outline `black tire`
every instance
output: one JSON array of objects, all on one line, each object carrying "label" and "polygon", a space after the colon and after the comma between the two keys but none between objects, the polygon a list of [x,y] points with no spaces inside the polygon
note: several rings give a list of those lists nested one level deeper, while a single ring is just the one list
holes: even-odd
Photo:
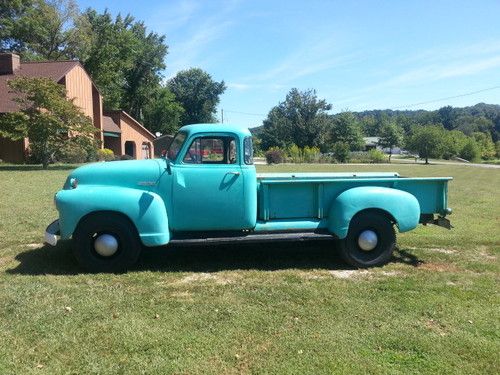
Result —
[{"label": "black tire", "polygon": [[[73,235],[73,253],[79,264],[85,269],[90,272],[124,272],[136,262],[141,252],[141,245],[137,231],[131,222],[125,217],[118,214],[107,212],[93,214],[82,219],[78,225]],[[118,250],[111,256],[102,256],[97,253],[94,247],[94,241],[100,234],[110,234],[115,237],[118,243]]]},{"label": "black tire", "polygon": [[[366,268],[380,266],[389,262],[391,258],[396,245],[396,236],[392,220],[382,213],[371,211],[365,211],[354,216],[350,223],[348,234],[346,238],[341,240],[339,245],[341,254],[344,260],[349,264],[358,268]],[[358,243],[359,234],[367,230],[373,231],[377,236],[377,243],[374,249],[368,251],[361,249]]]}]

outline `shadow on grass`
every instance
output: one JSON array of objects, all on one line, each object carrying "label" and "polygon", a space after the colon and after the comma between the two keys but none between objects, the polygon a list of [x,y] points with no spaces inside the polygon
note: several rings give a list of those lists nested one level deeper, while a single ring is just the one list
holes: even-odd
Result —
[{"label": "shadow on grass", "polygon": [[[214,272],[228,270],[258,270],[269,271],[291,269],[325,269],[329,270],[348,269],[353,269],[342,260],[333,243],[329,242],[295,242],[291,243],[256,244],[184,247],[161,247],[144,249],[138,262],[130,271],[187,272]],[[85,273],[78,265],[72,254],[69,241],[62,241],[55,247],[44,245],[39,248],[27,250],[17,255],[15,259],[20,262],[18,266],[5,272],[12,274],[29,275],[73,275]],[[392,261],[417,266],[422,263],[417,257],[403,250],[396,249]]]},{"label": "shadow on grass", "polygon": [[[0,171],[42,171],[43,169],[41,165],[23,165],[25,164],[13,165],[14,164],[4,165],[0,164]],[[69,165],[61,164],[55,165],[49,165],[47,171],[56,170],[56,171],[63,170],[72,170],[78,167],[80,165],[67,164]]]}]

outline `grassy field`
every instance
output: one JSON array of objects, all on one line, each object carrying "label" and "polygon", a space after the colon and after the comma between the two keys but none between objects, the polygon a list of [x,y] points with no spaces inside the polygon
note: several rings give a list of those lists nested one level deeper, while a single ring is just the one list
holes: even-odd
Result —
[{"label": "grassy field", "polygon": [[451,220],[456,229],[450,231],[430,225],[398,236],[399,248],[392,263],[382,268],[367,270],[352,270],[342,263],[332,245],[307,244],[196,248],[159,248],[144,252],[137,267],[126,275],[82,274],[69,252],[69,244],[63,243],[54,248],[41,245],[44,227],[57,216],[52,201],[54,193],[61,187],[68,170],[60,167],[45,171],[23,167],[0,167],[0,374],[113,374],[126,373],[227,374],[250,373],[317,374],[350,373],[366,374],[408,373],[498,374],[500,370],[499,260],[500,244],[500,170],[458,166],[397,165],[389,166],[286,165],[282,166],[259,166],[259,171],[391,171],[413,176],[454,176],[450,186],[450,205],[454,210]]}]

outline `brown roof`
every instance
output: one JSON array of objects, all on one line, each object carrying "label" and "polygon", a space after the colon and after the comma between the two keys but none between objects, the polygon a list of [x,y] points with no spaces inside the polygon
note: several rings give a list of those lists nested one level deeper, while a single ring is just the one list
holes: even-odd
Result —
[{"label": "brown roof", "polygon": [[7,85],[8,81],[20,76],[31,77],[46,77],[52,79],[56,82],[59,82],[71,69],[80,64],[78,61],[50,61],[48,62],[22,62],[19,69],[12,74],[0,75],[0,113],[13,112],[18,110],[18,105],[12,100],[14,96],[10,91]]},{"label": "brown roof", "polygon": [[115,114],[126,117],[131,120],[133,124],[144,131],[150,138],[152,140],[156,138],[156,136],[147,129],[140,123],[130,115],[126,112],[122,110],[108,110],[110,111],[106,111],[103,113],[103,117]]},{"label": "brown roof", "polygon": [[103,115],[103,131],[106,132],[121,133],[121,130],[119,126],[114,122],[113,118],[109,116]]}]

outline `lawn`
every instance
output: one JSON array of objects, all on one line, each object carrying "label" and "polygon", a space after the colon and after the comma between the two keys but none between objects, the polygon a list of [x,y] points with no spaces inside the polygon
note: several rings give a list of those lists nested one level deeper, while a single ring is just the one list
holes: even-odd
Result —
[{"label": "lawn", "polygon": [[332,244],[307,244],[196,248],[158,248],[144,252],[137,267],[128,274],[81,274],[65,242],[53,248],[41,244],[44,227],[57,216],[51,200],[69,171],[61,166],[43,172],[36,168],[0,166],[0,374],[104,374],[129,373],[224,374],[251,373],[316,374],[349,373],[362,374],[411,373],[496,374],[500,372],[499,258],[500,252],[500,169],[451,166],[398,165],[393,166],[305,165],[259,166],[259,171],[396,171],[403,175],[420,176],[454,176],[450,186],[450,205],[454,210],[451,220],[455,227],[451,232],[431,225],[398,236],[399,247],[393,262],[381,268],[355,271],[341,262]]}]

